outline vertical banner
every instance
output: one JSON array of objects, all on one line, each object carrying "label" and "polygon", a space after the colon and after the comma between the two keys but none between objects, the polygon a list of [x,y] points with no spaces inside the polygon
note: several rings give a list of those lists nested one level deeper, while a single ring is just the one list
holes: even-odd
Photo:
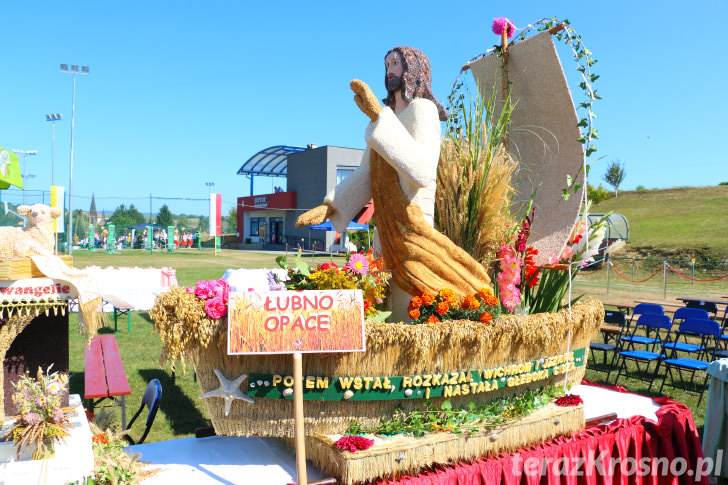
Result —
[{"label": "vertical banner", "polygon": [[61,213],[58,217],[54,219],[53,224],[53,229],[55,233],[64,233],[64,195],[65,190],[63,186],[51,186],[51,199],[50,203],[51,207],[55,207],[60,209]]},{"label": "vertical banner", "polygon": [[146,233],[147,247],[150,252],[154,251],[153,250],[153,227],[147,224],[146,229]]},{"label": "vertical banner", "polygon": [[174,252],[175,245],[174,244],[174,226],[167,226],[167,252],[172,253],[170,252]]},{"label": "vertical banner", "polygon": [[214,250],[216,256],[220,242],[220,237],[222,233],[221,228],[221,194],[211,193],[210,196],[210,214],[209,218],[210,234],[213,238]]},{"label": "vertical banner", "polygon": [[94,234],[95,226],[91,224],[89,224],[88,229],[88,239],[87,250],[89,251],[93,251],[95,244],[95,239]]},{"label": "vertical banner", "polygon": [[115,253],[116,246],[115,225],[113,224],[108,224],[108,228],[107,251],[109,253]]},{"label": "vertical banner", "polygon": [[222,233],[221,228],[221,194],[217,193],[210,193],[210,211],[209,216],[210,236],[214,237],[217,236],[221,236]]}]

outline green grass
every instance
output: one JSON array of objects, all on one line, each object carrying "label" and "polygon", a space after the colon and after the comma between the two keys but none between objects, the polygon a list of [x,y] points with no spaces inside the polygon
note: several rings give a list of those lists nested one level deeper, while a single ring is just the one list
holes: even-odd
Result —
[{"label": "green grass", "polygon": [[[198,398],[200,391],[191,366],[184,375],[179,368],[173,381],[170,367],[160,367],[161,342],[159,336],[153,330],[153,324],[147,312],[131,312],[132,333],[127,333],[127,316],[119,316],[117,340],[132,393],[127,399],[127,421],[138,408],[146,386],[151,379],[159,378],[163,389],[163,399],[152,429],[145,442],[153,442],[189,436],[199,427],[209,425],[209,417],[205,403]],[[180,286],[191,286],[201,279],[218,279],[228,268],[276,268],[275,254],[222,250],[216,257],[212,250],[183,250],[173,253],[124,250],[117,254],[103,252],[74,251],[74,267],[81,268],[92,265],[122,267],[175,267]],[[77,314],[73,313],[69,319],[69,356],[70,392],[83,396],[84,376],[84,337],[77,332]],[[144,411],[133,426],[132,437],[139,438],[143,432],[146,415]],[[113,314],[106,314],[110,329],[102,329],[103,332],[113,332]],[[119,406],[110,407],[117,413],[117,424],[121,422]],[[340,266],[344,263],[344,258],[338,256],[332,260]],[[318,264],[331,259],[318,257],[314,259]],[[292,265],[295,254],[289,254],[289,261]],[[307,257],[306,262],[313,263],[314,258]]]},{"label": "green grass", "polygon": [[622,214],[627,218],[630,229],[629,247],[636,251],[663,252],[681,255],[689,259],[691,254],[698,259],[724,258],[728,250],[728,226],[725,222],[726,201],[728,200],[728,186],[717,186],[713,187],[688,187],[660,190],[620,192],[617,198],[611,198],[592,207],[593,213],[610,212]]}]

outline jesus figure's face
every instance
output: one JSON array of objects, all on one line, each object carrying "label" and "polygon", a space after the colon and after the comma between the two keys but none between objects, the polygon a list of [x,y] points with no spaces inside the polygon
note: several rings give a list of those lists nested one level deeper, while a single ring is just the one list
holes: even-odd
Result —
[{"label": "jesus figure's face", "polygon": [[404,68],[402,60],[400,55],[397,51],[393,51],[386,56],[385,61],[387,84],[388,91],[397,91],[401,87]]}]

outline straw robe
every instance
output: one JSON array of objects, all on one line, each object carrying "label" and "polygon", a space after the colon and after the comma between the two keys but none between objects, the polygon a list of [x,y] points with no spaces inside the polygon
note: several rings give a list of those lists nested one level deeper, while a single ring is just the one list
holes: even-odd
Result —
[{"label": "straw robe", "polygon": [[445,287],[453,289],[461,296],[472,293],[489,284],[490,280],[482,266],[433,227],[437,169],[439,159],[441,130],[438,112],[435,104],[425,98],[416,98],[397,116],[389,107],[384,107],[377,120],[369,124],[365,134],[366,148],[359,168],[342,181],[324,200],[336,210],[329,218],[337,231],[344,233],[349,222],[368,201],[373,198],[378,226],[375,236],[375,248],[393,275],[390,298],[393,321],[408,321],[407,309],[411,296],[425,291],[436,292]]}]

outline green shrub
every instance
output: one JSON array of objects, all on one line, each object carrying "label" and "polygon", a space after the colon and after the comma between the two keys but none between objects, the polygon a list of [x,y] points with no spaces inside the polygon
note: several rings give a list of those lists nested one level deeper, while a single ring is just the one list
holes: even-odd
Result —
[{"label": "green shrub", "polygon": [[639,191],[643,191],[647,190],[645,186],[641,185],[637,186],[636,190]]},{"label": "green shrub", "polygon": [[596,189],[589,183],[587,187],[588,196],[589,200],[596,204],[613,197],[612,192],[603,187],[601,183]]}]

